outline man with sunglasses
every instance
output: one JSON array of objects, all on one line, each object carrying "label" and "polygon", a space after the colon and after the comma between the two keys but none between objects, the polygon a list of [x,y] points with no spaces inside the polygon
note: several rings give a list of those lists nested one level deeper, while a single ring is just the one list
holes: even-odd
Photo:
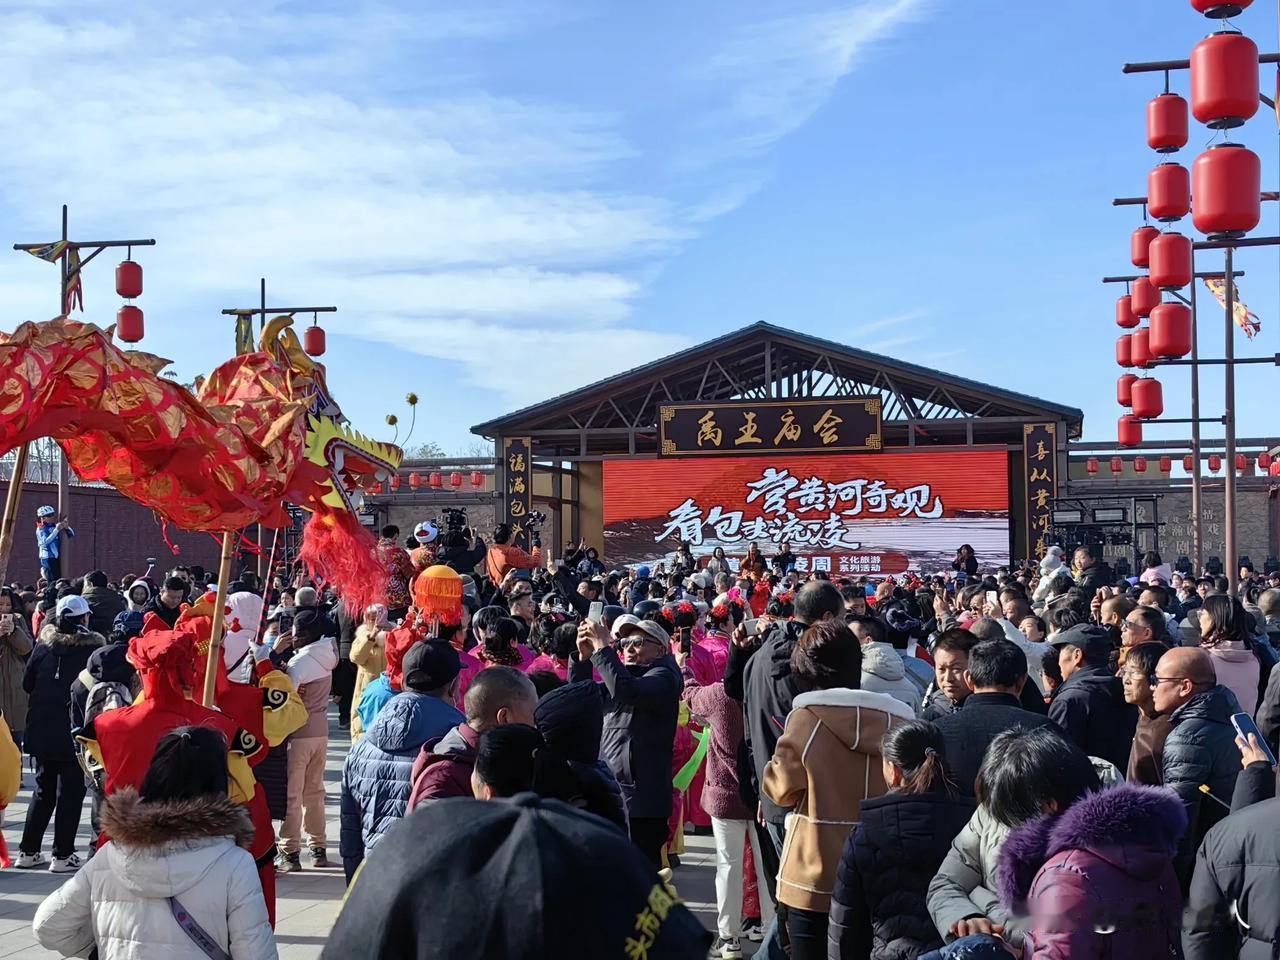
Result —
[{"label": "man with sunglasses", "polygon": [[[1161,655],[1151,682],[1155,710],[1168,718],[1171,728],[1164,745],[1161,768],[1163,782],[1180,796],[1188,812],[1188,827],[1174,861],[1185,892],[1194,864],[1194,854],[1206,832],[1229,813],[1228,807],[1241,766],[1230,716],[1240,710],[1236,697],[1226,688],[1218,684],[1212,660],[1201,648],[1176,647]],[[1213,799],[1202,794],[1200,786],[1207,786]]]},{"label": "man with sunglasses", "polygon": [[[578,658],[570,663],[570,681],[591,680],[593,665],[604,681],[598,684],[603,701],[604,717],[600,754],[620,784],[627,807],[632,841],[658,870],[661,866],[661,852],[667,837],[672,802],[671,773],[673,745],[684,677],[670,652],[671,637],[657,622],[623,614],[614,622],[612,635],[601,625],[585,619],[578,630]],[[623,659],[610,644],[611,638],[617,641]]]}]

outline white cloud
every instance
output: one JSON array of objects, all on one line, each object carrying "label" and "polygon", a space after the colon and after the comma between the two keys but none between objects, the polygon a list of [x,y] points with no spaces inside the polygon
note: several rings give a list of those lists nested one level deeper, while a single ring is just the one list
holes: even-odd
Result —
[{"label": "white cloud", "polygon": [[714,75],[718,75],[730,90],[728,122],[740,130],[735,142],[740,149],[760,149],[799,127],[829,98],[837,83],[856,66],[859,58],[869,46],[887,37],[894,29],[920,15],[931,0],[866,0],[860,3],[746,24],[734,35],[710,64]]},{"label": "white cloud", "polygon": [[[452,362],[465,382],[522,405],[680,349],[692,338],[641,328],[633,312],[664,263],[715,219],[745,203],[764,181],[759,173],[736,171],[697,197],[673,197],[652,186],[645,163],[625,134],[627,116],[543,97],[498,95],[483,68],[502,61],[497,44],[570,14],[545,7],[467,4],[441,13],[424,5],[237,3],[196,8],[161,3],[41,4],[0,2],[7,15],[0,43],[0,216],[14,240],[53,239],[58,203],[70,202],[75,237],[128,231],[161,241],[142,256],[149,274],[144,306],[153,319],[146,347],[176,358],[185,375],[225,356],[228,332],[212,320],[214,306],[253,303],[257,276],[269,277],[273,298],[339,303],[349,335]],[[718,93],[730,98],[728,142],[749,153],[803,123],[854,65],[859,51],[914,13],[924,0],[898,0],[746,25],[728,40],[712,69]],[[16,257],[0,260],[6,299],[0,327],[53,314],[55,267]],[[91,321],[110,322],[110,271],[96,265],[86,281]],[[510,376],[516,366],[540,371],[537,378]]]}]

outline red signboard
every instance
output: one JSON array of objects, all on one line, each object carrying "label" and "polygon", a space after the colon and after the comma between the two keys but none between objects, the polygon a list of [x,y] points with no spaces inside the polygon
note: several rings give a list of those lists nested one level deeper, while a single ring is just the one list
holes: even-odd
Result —
[{"label": "red signboard", "polygon": [[612,563],[652,562],[673,554],[681,539],[690,543],[696,556],[705,556],[721,546],[729,557],[739,557],[755,542],[766,557],[786,542],[797,556],[811,557],[834,572],[901,572],[897,569],[861,570],[868,562],[843,561],[850,569],[840,570],[841,558],[875,554],[906,556],[911,569],[937,570],[963,542],[971,544],[984,565],[1008,561],[1008,457],[1002,451],[959,451],[953,452],[628,461],[604,462],[605,554]]}]

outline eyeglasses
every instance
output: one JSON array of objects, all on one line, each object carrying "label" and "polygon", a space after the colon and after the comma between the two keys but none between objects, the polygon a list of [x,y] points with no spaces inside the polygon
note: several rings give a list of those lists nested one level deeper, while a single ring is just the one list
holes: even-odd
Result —
[{"label": "eyeglasses", "polygon": [[623,649],[633,649],[642,647],[646,643],[652,643],[657,644],[659,642],[648,636],[638,637],[633,636],[619,641],[619,646]]},{"label": "eyeglasses", "polygon": [[1187,677],[1161,677],[1157,675],[1153,675],[1150,679],[1151,686],[1155,686],[1163,683],[1176,682],[1181,682],[1191,679]]}]

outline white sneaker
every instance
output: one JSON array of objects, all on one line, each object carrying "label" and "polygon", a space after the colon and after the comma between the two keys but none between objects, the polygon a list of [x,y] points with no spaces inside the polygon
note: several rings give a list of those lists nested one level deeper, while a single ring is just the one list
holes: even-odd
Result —
[{"label": "white sneaker", "polygon": [[67,874],[77,872],[85,863],[77,854],[73,853],[65,858],[53,858],[49,868],[49,872],[57,874]]},{"label": "white sneaker", "polygon": [[713,950],[713,956],[717,956],[721,960],[740,960],[743,956],[743,952],[738,938],[719,938]]},{"label": "white sneaker", "polygon": [[15,869],[32,869],[41,868],[47,866],[49,861],[42,853],[28,854],[20,852],[14,863]]}]

